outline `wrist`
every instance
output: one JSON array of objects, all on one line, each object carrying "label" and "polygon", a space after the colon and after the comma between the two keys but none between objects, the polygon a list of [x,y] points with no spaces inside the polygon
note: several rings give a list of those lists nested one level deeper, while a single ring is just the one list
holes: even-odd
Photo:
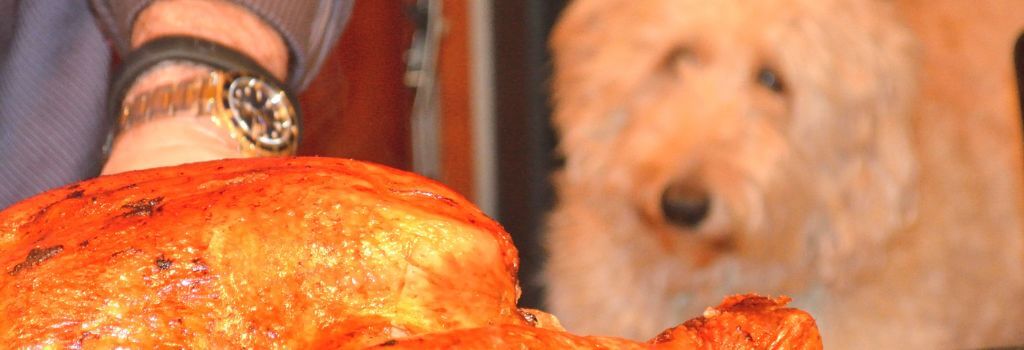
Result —
[{"label": "wrist", "polygon": [[115,140],[108,159],[102,171],[104,175],[134,170],[211,160],[243,157],[236,142],[225,135],[224,131],[214,124],[210,117],[197,115],[193,112],[180,112],[194,114],[190,116],[181,115],[174,118],[161,118],[144,123],[125,131]]},{"label": "wrist", "polygon": [[[109,174],[132,170],[175,165],[192,162],[238,157],[242,156],[237,143],[230,136],[228,131],[218,126],[213,122],[212,115],[203,112],[201,108],[178,108],[171,114],[139,123],[135,123],[119,132],[113,142],[107,162],[102,170],[102,174]],[[131,102],[145,94],[150,94],[159,89],[201,79],[214,71],[210,66],[184,61],[166,61],[152,67],[140,75],[127,91],[121,105],[121,109],[128,108]],[[119,123],[125,122],[119,119]]]}]

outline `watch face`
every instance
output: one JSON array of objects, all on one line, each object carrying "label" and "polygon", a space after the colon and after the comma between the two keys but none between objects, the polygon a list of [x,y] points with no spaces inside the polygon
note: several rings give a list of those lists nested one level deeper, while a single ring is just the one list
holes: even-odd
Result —
[{"label": "watch face", "polygon": [[228,88],[227,95],[228,106],[232,112],[232,121],[234,128],[250,141],[256,148],[274,153],[280,153],[291,149],[296,146],[298,134],[298,126],[293,106],[283,90],[258,78],[244,75],[232,80]]}]

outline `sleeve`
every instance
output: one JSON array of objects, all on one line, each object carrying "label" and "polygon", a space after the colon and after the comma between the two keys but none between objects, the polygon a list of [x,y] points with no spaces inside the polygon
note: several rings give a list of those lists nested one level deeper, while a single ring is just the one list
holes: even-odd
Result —
[{"label": "sleeve", "polygon": [[[351,13],[354,0],[231,0],[249,9],[279,31],[290,50],[289,69],[289,85],[298,92],[304,89],[314,77],[342,31]],[[119,54],[124,57],[130,49],[130,37],[135,18],[152,0],[91,0],[94,12]]]}]

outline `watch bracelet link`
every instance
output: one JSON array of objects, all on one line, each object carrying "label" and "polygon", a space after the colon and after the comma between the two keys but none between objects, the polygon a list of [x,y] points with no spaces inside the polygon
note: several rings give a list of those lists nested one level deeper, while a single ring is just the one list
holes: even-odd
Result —
[{"label": "watch bracelet link", "polygon": [[138,94],[124,104],[118,117],[117,127],[119,132],[123,132],[139,124],[163,117],[172,117],[177,113],[189,111],[198,116],[206,116],[212,114],[219,91],[217,87],[224,79],[219,74],[215,72],[174,84],[165,84],[148,91]]}]

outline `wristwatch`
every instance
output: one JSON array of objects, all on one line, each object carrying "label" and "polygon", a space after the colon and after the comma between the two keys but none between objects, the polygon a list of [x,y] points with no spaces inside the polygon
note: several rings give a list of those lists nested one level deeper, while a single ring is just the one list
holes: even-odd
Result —
[{"label": "wristwatch", "polygon": [[235,72],[215,71],[197,78],[171,85],[163,85],[135,96],[124,104],[117,120],[118,130],[123,131],[142,123],[158,118],[172,117],[184,111],[186,116],[210,116],[214,124],[228,132],[231,138],[238,142],[242,155],[251,156],[294,155],[299,135],[299,127],[296,113],[288,95],[282,87],[255,75]]},{"label": "wristwatch", "polygon": [[[223,129],[239,146],[239,151],[246,156],[266,156],[293,155],[297,148],[300,136],[300,114],[291,94],[286,87],[247,56],[215,43],[192,37],[165,37],[146,43],[126,58],[111,84],[108,106],[111,115],[116,117],[104,150],[107,156],[118,134],[142,123],[159,118],[209,116],[216,126]],[[182,82],[160,86],[137,94],[130,100],[124,101],[126,92],[143,72],[161,63],[170,61],[194,62],[212,68],[211,72]]]}]

